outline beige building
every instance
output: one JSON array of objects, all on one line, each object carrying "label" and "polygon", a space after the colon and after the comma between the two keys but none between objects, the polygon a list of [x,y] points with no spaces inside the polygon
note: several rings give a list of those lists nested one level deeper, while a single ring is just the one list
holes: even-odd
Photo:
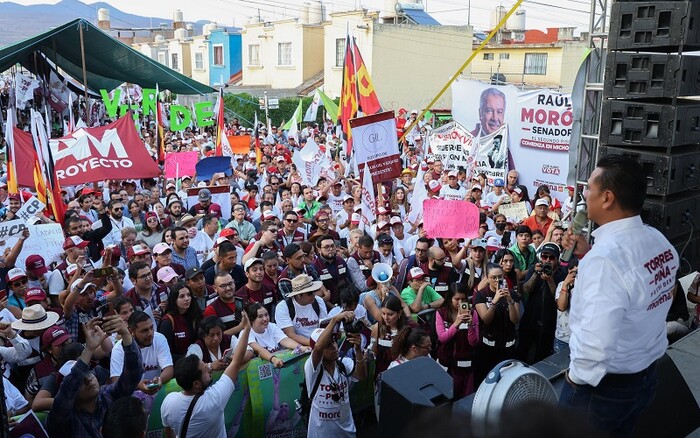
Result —
[{"label": "beige building", "polygon": [[536,30],[527,30],[513,39],[502,38],[500,43],[487,45],[472,63],[471,78],[483,81],[499,80],[522,87],[540,87],[560,89],[565,92],[570,92],[580,66],[589,50],[587,42],[580,38],[573,37],[573,28],[552,28],[544,32]]},{"label": "beige building", "polygon": [[[396,24],[375,14],[368,14],[364,11],[330,13],[330,20],[325,27],[325,59],[324,90],[332,99],[340,95],[342,80],[342,68],[347,28],[354,37],[374,84],[379,100],[385,110],[396,110],[402,107],[409,110],[413,108],[420,109],[425,108],[472,52],[472,28],[468,26],[421,25],[408,23]],[[451,108],[451,94],[448,90],[432,108]]]},{"label": "beige building", "polygon": [[[191,40],[186,39],[184,36],[182,38],[178,38],[168,41],[168,48],[169,56],[167,65],[172,69],[186,76],[191,77],[192,75],[192,67]],[[178,32],[176,31],[176,37]]]},{"label": "beige building", "polygon": [[277,89],[287,89],[297,87],[323,70],[324,26],[318,22],[314,24],[308,24],[307,19],[294,18],[270,23],[254,23],[246,25],[242,31],[242,86],[261,86]]},{"label": "beige building", "polygon": [[190,51],[191,57],[190,61],[191,69],[191,78],[203,84],[209,84],[209,43],[205,35],[199,35],[191,38],[191,46]]}]

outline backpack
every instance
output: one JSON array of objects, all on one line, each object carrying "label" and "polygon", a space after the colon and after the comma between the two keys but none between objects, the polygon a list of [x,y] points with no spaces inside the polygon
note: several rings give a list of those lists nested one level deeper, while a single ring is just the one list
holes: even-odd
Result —
[{"label": "backpack", "polygon": [[[312,401],[316,395],[323,375],[323,370],[317,374],[319,375],[315,381],[310,396],[308,392],[305,377],[300,384],[301,390],[300,397],[297,402],[297,411],[307,426],[309,422],[309,417],[312,405]],[[346,370],[341,360],[340,359],[336,361],[336,365],[339,369],[341,373],[347,377]],[[312,360],[310,358],[306,360]],[[321,362],[320,366],[323,366]]]},{"label": "backpack", "polygon": [[[293,298],[286,298],[285,301],[289,312],[290,320],[294,320],[296,314],[295,307],[292,301]],[[320,318],[320,307],[317,300],[315,298],[312,304],[313,309],[318,317]]]}]

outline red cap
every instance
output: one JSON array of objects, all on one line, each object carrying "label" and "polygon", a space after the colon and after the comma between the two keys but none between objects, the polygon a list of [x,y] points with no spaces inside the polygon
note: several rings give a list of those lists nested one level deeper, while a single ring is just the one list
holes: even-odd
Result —
[{"label": "red cap", "polygon": [[219,235],[221,237],[226,237],[226,238],[238,235],[238,232],[235,230],[231,228],[226,228],[222,229]]},{"label": "red cap", "polygon": [[83,248],[87,247],[90,243],[86,241],[77,236],[70,236],[65,239],[63,246],[63,249],[66,250],[74,248],[74,247]]},{"label": "red cap", "polygon": [[36,276],[41,276],[48,272],[45,262],[44,258],[40,255],[34,254],[26,258],[25,264],[26,270]]},{"label": "red cap", "polygon": [[38,288],[31,288],[26,291],[25,296],[25,303],[29,304],[31,302],[40,302],[46,300],[46,294],[42,289]]},{"label": "red cap", "polygon": [[53,346],[59,345],[65,342],[71,338],[70,334],[66,330],[59,326],[52,326],[45,330],[41,337],[41,344],[45,347],[50,345]]}]

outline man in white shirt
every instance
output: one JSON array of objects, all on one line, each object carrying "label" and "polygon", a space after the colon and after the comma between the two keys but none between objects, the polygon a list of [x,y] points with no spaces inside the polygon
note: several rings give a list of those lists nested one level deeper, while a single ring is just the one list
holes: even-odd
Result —
[{"label": "man in white shirt", "polygon": [[[108,202],[108,211],[112,225],[112,229],[110,233],[105,236],[102,241],[105,247],[112,245],[120,245],[122,240],[121,235],[121,230],[126,227],[134,227],[133,221],[129,218],[123,216],[124,211],[122,202],[117,200],[113,200]],[[102,227],[101,220],[92,224],[92,229],[96,229]]]},{"label": "man in white shirt", "polygon": [[500,204],[507,195],[503,189],[505,184],[504,180],[501,178],[495,178],[493,184],[493,190],[486,194],[482,203],[483,206],[489,206],[493,210],[494,205]]},{"label": "man in white shirt", "polygon": [[[128,327],[141,352],[143,362],[144,372],[141,380],[137,386],[137,391],[149,396],[153,396],[157,393],[161,386],[168,382],[173,376],[173,363],[167,339],[160,333],[154,332],[153,321],[147,313],[140,311],[134,311],[129,318]],[[124,351],[119,340],[112,350],[110,362],[110,377],[112,382],[116,382],[123,371]]]},{"label": "man in white shirt", "polygon": [[[287,295],[286,299],[278,303],[275,309],[275,319],[278,326],[290,338],[305,346],[310,346],[309,338],[314,329],[319,328],[319,321],[327,317],[327,308],[322,298],[315,295],[323,285],[322,281],[313,281],[312,277],[302,272],[291,280],[291,291]],[[286,278],[279,281],[290,281]]]},{"label": "man in white shirt", "polygon": [[464,200],[467,196],[467,189],[459,185],[457,177],[458,177],[458,170],[451,170],[448,174],[448,184],[443,186],[440,191],[440,197],[447,200]]},{"label": "man in white shirt", "polygon": [[190,247],[196,251],[198,260],[200,265],[204,262],[214,246],[214,240],[218,231],[219,221],[215,215],[207,214],[202,219],[202,229],[197,231],[194,236],[190,238]]},{"label": "man in white shirt", "polygon": [[620,155],[609,155],[599,160],[589,179],[585,195],[588,217],[600,226],[592,233],[596,244],[590,248],[585,239],[568,232],[563,243],[566,249],[576,244],[575,251],[580,260],[575,290],[570,299],[570,366],[560,398],[561,405],[579,410],[587,416],[590,422],[611,436],[631,436],[642,410],[653,400],[657,382],[656,363],[667,349],[666,316],[673,300],[679,258],[675,249],[659,231],[643,224],[640,215],[646,194],[646,173],[637,161]]},{"label": "man in white shirt", "polygon": [[[212,384],[211,371],[211,363],[206,364],[193,354],[182,359],[176,364],[175,375],[176,381],[183,391],[170,393],[165,398],[161,407],[161,415],[162,423],[166,430],[165,436],[172,437],[181,437],[185,431],[187,438],[207,437],[218,438],[225,438],[227,433],[224,417],[224,409],[235,389],[234,383],[244,362],[250,328],[250,323],[244,311],[242,315],[244,327],[234,351],[231,362],[226,368],[222,376],[217,382]],[[190,417],[186,419],[188,410],[194,404]],[[238,425],[235,419],[233,427]],[[188,423],[185,430],[184,422]],[[234,431],[230,436],[236,436]]]},{"label": "man in white shirt", "polygon": [[333,317],[326,328],[314,330],[311,336],[312,353],[304,366],[305,382],[311,402],[311,410],[309,415],[308,438],[324,437],[354,437],[356,430],[350,405],[349,390],[351,376],[359,380],[364,380],[367,376],[367,372],[364,355],[361,349],[361,336],[357,334],[347,334],[347,341],[354,346],[355,361],[347,357],[339,360],[338,345],[333,337],[336,325],[342,321],[351,322],[355,317],[353,311],[345,311]]}]

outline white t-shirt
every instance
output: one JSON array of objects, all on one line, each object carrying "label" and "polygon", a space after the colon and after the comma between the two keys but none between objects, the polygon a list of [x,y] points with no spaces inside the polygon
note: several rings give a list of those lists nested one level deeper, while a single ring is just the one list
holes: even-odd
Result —
[{"label": "white t-shirt", "polygon": [[[225,438],[227,434],[224,418],[224,409],[235,388],[234,382],[224,373],[219,380],[206,389],[204,393],[197,401],[193,410],[187,432],[187,438],[203,437],[210,438]],[[194,396],[187,396],[180,392],[173,392],[166,396],[161,407],[161,417],[163,426],[171,428],[178,438],[180,435],[180,430],[190,404]]]},{"label": "white t-shirt", "polygon": [[11,410],[16,411],[21,409],[25,407],[28,403],[24,396],[21,393],[7,378],[3,377],[4,388],[5,394],[5,402],[6,410]]},{"label": "white t-shirt", "polygon": [[501,195],[496,195],[495,191],[494,191],[487,193],[482,202],[482,206],[483,205],[493,206],[494,205],[504,197],[508,194],[504,191],[502,191]]},{"label": "white t-shirt", "polygon": [[249,344],[255,342],[270,352],[275,352],[284,348],[279,345],[280,341],[289,337],[274,323],[270,322],[266,330],[262,333],[258,333],[253,330],[250,331],[252,335],[249,340]]},{"label": "white t-shirt", "polygon": [[343,199],[346,193],[341,192],[341,196],[336,196],[329,190],[327,197],[327,203],[331,208],[333,216],[342,210],[343,210]]},{"label": "white t-shirt", "polygon": [[[304,365],[305,379],[309,396],[310,396],[319,373],[323,373],[317,392],[313,398],[309,417],[308,438],[321,438],[354,435],[356,431],[351,411],[349,395],[349,376],[354,372],[352,359],[343,357],[342,362],[348,375],[343,375],[336,365],[332,378],[319,361],[317,368],[313,369],[313,361],[310,357]],[[332,397],[333,394],[341,395],[340,400],[334,401]],[[330,391],[331,386],[337,386],[337,391]]]},{"label": "white t-shirt", "polygon": [[[168,343],[164,335],[155,331],[152,346],[140,348],[144,369],[143,379],[151,380],[160,376],[162,370],[167,367],[173,365],[173,362]],[[113,347],[110,363],[110,377],[117,377],[121,375],[124,363],[124,353],[121,340]]]},{"label": "white t-shirt", "polygon": [[190,239],[190,246],[196,251],[198,260],[200,265],[205,261],[207,256],[211,252],[214,243],[210,237],[202,230],[199,230],[194,239]]},{"label": "white t-shirt", "polygon": [[[203,359],[203,352],[200,346],[196,343],[190,345],[186,353],[186,356],[193,354],[197,356],[198,358]],[[210,350],[210,354],[215,360],[222,358],[223,352],[219,346],[216,352],[211,352]],[[232,335],[229,349],[235,350],[238,343],[238,338]],[[249,347],[246,349],[252,351],[252,348]]]},{"label": "white t-shirt", "polygon": [[458,187],[456,190],[447,185],[446,185],[441,188],[440,193],[440,197],[447,200],[464,200],[467,195],[467,190],[463,187]]},{"label": "white t-shirt", "polygon": [[320,314],[317,315],[311,304],[304,306],[299,305],[296,300],[292,299],[293,304],[295,308],[295,317],[293,322],[290,318],[289,311],[286,301],[280,301],[276,307],[275,316],[276,322],[280,329],[290,327],[294,327],[296,334],[306,337],[310,337],[314,329],[319,328],[319,321],[327,317],[327,312],[325,304],[319,296],[314,296],[319,306]]}]

